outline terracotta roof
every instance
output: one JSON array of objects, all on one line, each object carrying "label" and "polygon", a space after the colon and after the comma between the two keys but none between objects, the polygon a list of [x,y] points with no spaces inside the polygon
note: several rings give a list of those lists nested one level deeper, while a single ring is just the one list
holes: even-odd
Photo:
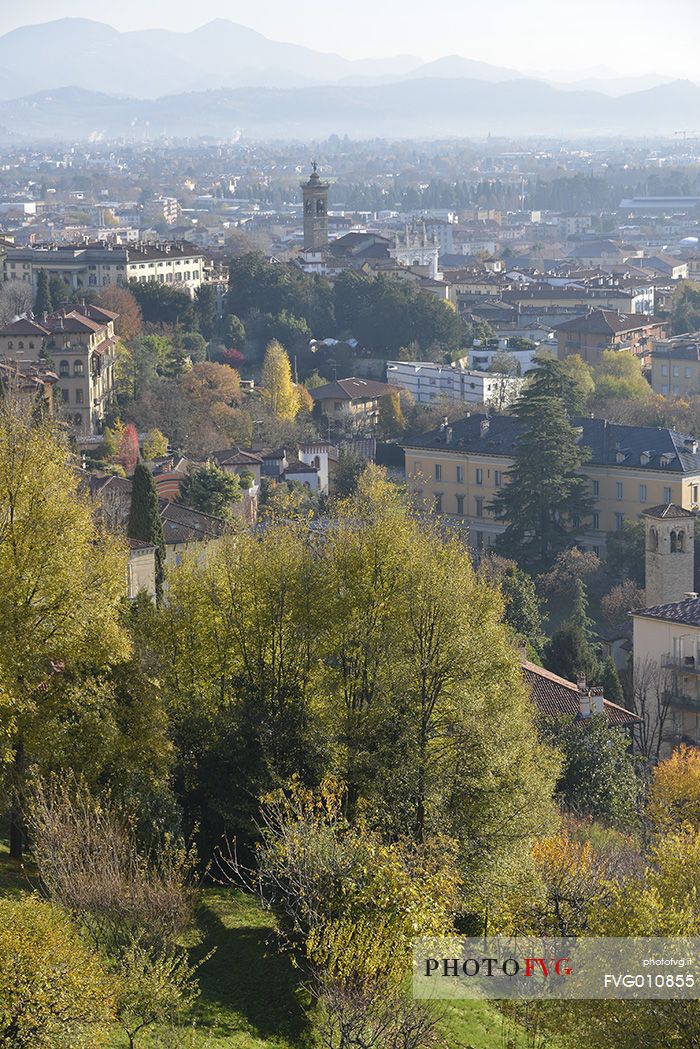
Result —
[{"label": "terracotta roof", "polygon": [[[579,690],[576,684],[525,660],[522,664],[523,676],[530,689],[530,697],[540,713],[546,717],[570,716],[581,720]],[[610,725],[616,727],[627,727],[643,720],[625,708],[603,699],[603,708]]]},{"label": "terracotta roof", "polygon": [[640,314],[622,314],[613,310],[597,309],[583,315],[554,326],[556,331],[571,332],[579,332],[589,334],[614,335],[639,330],[649,326],[655,326],[662,323],[658,318]]}]

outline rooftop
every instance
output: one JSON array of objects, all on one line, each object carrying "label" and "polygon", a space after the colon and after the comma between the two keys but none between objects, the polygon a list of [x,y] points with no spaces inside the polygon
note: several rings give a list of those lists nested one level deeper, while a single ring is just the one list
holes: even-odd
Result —
[{"label": "rooftop", "polygon": [[[523,676],[530,689],[530,697],[540,713],[547,717],[555,718],[565,716],[581,719],[580,692],[578,685],[525,660],[522,664]],[[625,708],[604,699],[603,708],[611,727],[626,727],[642,721],[639,717]]]},{"label": "rooftop", "polygon": [[687,598],[681,601],[635,610],[630,613],[633,617],[640,617],[649,618],[691,626],[700,627],[700,598]]}]

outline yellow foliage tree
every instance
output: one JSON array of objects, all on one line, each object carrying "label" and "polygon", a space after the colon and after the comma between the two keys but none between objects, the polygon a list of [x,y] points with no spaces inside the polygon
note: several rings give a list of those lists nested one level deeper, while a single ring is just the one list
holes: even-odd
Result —
[{"label": "yellow foliage tree", "polygon": [[700,750],[681,745],[670,757],[656,766],[651,784],[647,812],[654,826],[659,830],[670,829],[687,824],[700,832]]},{"label": "yellow foliage tree", "polygon": [[280,419],[293,420],[298,413],[300,406],[299,396],[292,380],[291,364],[288,356],[281,344],[274,339],[267,347],[262,372],[262,384],[269,398],[272,411]]}]

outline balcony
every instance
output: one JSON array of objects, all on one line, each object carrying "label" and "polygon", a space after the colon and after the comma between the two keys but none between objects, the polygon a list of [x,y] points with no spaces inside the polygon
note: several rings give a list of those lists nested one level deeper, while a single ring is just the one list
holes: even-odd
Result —
[{"label": "balcony", "polygon": [[674,653],[668,653],[661,656],[661,666],[665,669],[669,669],[679,674],[700,676],[700,660],[691,655],[687,656],[681,656]]},{"label": "balcony", "polygon": [[675,709],[681,709],[689,711],[695,711],[700,712],[700,696],[694,696],[684,695],[674,691],[666,693],[664,697],[669,706]]}]

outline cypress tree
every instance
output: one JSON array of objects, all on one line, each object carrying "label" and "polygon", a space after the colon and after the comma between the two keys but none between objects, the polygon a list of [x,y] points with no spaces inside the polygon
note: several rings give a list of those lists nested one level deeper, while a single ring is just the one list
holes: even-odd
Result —
[{"label": "cypress tree", "polygon": [[153,476],[150,470],[140,462],[135,467],[132,483],[132,496],[128,527],[128,537],[155,545],[156,604],[161,604],[163,586],[165,555],[165,546],[158,498]]},{"label": "cypress tree", "polygon": [[37,277],[37,291],[35,300],[34,311],[36,315],[40,317],[45,313],[51,313],[53,309],[48,275],[45,269],[39,269]]},{"label": "cypress tree", "polygon": [[577,578],[574,583],[574,594],[570,616],[553,634],[544,651],[544,661],[547,668],[553,672],[569,680],[576,680],[577,674],[584,673],[589,683],[596,681],[601,673],[601,665],[593,641],[592,623],[587,614],[587,597],[585,584]]}]

